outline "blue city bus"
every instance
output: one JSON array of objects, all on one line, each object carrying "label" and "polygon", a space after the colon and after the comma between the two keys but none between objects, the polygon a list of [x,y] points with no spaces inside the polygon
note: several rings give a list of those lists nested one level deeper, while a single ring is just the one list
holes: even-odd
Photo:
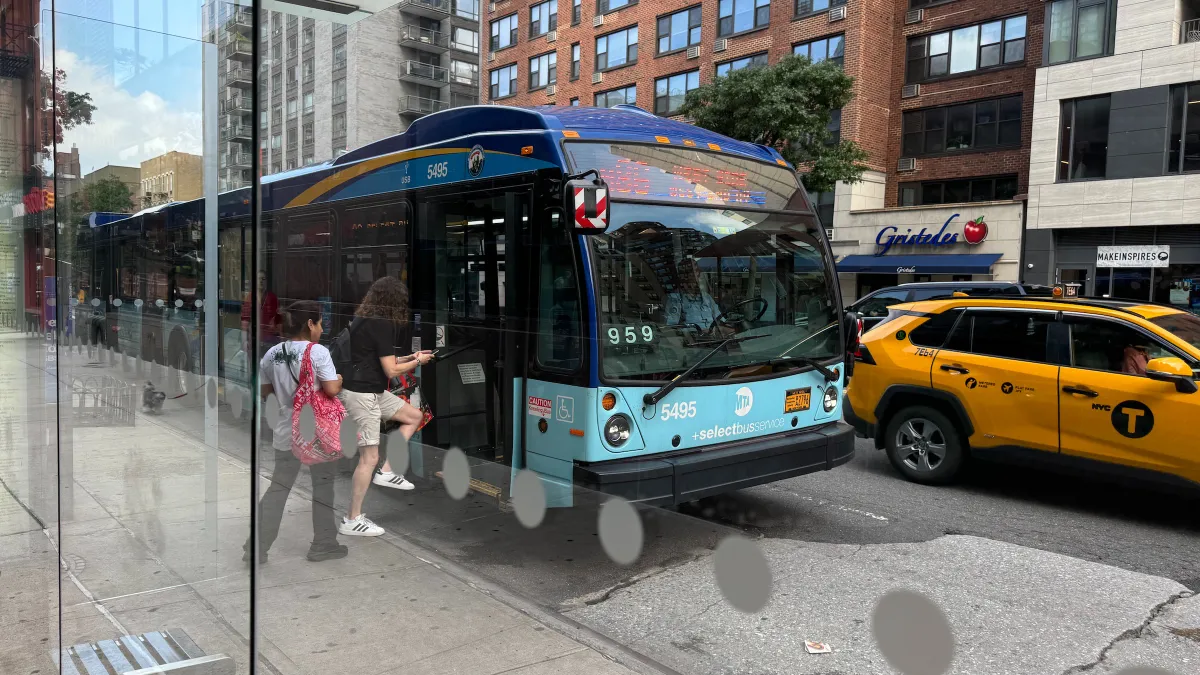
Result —
[{"label": "blue city bus", "polygon": [[[847,343],[852,327],[844,319],[832,252],[796,172],[774,151],[625,106],[613,108],[471,106],[420,118],[404,133],[358,148],[326,163],[263,178],[261,190],[262,299],[273,293],[281,307],[296,299],[318,300],[325,306],[329,340],[347,324],[372,281],[386,274],[403,279],[410,290],[411,321],[397,352],[437,349],[437,359],[420,370],[422,394],[435,415],[419,437],[424,448],[460,448],[498,474],[479,483],[500,485],[521,469],[530,468],[555,487],[550,503],[568,506],[575,486],[651,504],[674,504],[839,466],[853,456],[853,431],[840,420]],[[221,261],[240,259],[233,242],[249,248],[248,197],[221,195]],[[230,381],[235,369],[228,346],[223,346],[223,366]],[[239,300],[222,291],[221,311]]]}]

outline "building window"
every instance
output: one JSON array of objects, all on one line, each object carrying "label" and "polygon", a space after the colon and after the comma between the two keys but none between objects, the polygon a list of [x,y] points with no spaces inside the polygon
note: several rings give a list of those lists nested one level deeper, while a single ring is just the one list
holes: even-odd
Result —
[{"label": "building window", "polygon": [[631,65],[637,62],[637,51],[638,29],[636,25],[632,27],[596,38],[596,48],[595,71],[602,71]]},{"label": "building window", "polygon": [[900,206],[936,205],[1012,199],[1017,193],[1017,177],[1013,175],[915,183],[903,183],[899,184]]},{"label": "building window", "polygon": [[822,12],[834,7],[846,4],[846,0],[796,0],[795,9],[796,16],[802,16],[818,12]]},{"label": "building window", "polygon": [[302,76],[302,80],[304,83],[308,83],[312,81],[314,72],[314,60],[310,58],[304,60],[302,64],[302,68],[301,72]]},{"label": "building window", "polygon": [[835,63],[840,67],[844,67],[844,56],[845,40],[844,35],[837,35],[794,45],[793,50],[793,55],[806,56],[814,63],[828,60]]},{"label": "building window", "polygon": [[298,39],[296,35],[292,35],[287,38],[287,51],[289,56],[295,56],[298,51]]},{"label": "building window", "polygon": [[515,63],[490,71],[490,88],[489,95],[491,100],[497,100],[517,94],[517,73],[518,69]]},{"label": "building window", "polygon": [[572,20],[571,18],[572,25],[579,25],[581,18],[581,10],[582,0],[573,0],[572,9]]},{"label": "building window", "polygon": [[1168,173],[1200,171],[1200,82],[1188,84],[1176,85],[1171,89],[1168,146]]},{"label": "building window", "polygon": [[283,170],[282,163],[278,161],[272,162],[272,167],[271,172],[272,174],[279,173]]},{"label": "building window", "polygon": [[612,107],[619,104],[625,104],[636,105],[636,85],[631,85],[623,88],[595,94],[594,103],[596,107]]},{"label": "building window", "polygon": [[719,0],[718,37],[726,36],[744,32],[764,27],[769,24],[770,16],[770,0]]},{"label": "building window", "polygon": [[333,68],[345,67],[346,63],[346,48],[344,44],[333,47]]},{"label": "building window", "polygon": [[580,70],[581,48],[580,43],[575,43],[571,45],[571,55],[570,78],[572,80],[578,79],[580,75]]},{"label": "building window", "polygon": [[344,103],[346,100],[346,78],[340,78],[332,82],[332,104]]},{"label": "building window", "polygon": [[283,79],[278,76],[272,79],[271,86],[272,95],[277,96],[281,95],[282,91]]},{"label": "building window", "polygon": [[455,0],[454,9],[454,15],[471,20],[479,20],[479,14],[480,4],[479,0]]},{"label": "building window", "polygon": [[597,0],[597,14],[606,14],[620,9],[636,3],[636,0]]},{"label": "building window", "polygon": [[530,6],[530,38],[537,37],[557,28],[557,4],[558,0],[546,0],[546,1]]},{"label": "building window", "polygon": [[287,102],[287,119],[292,120],[296,118],[298,114],[298,104],[297,99],[293,98],[289,98]]},{"label": "building window", "polygon": [[271,48],[271,55],[273,60],[277,61],[281,60],[283,56],[282,47],[283,46],[281,42],[275,42]]},{"label": "building window", "polygon": [[549,85],[556,83],[556,72],[557,52],[551,52],[530,59],[529,76],[529,87],[530,91],[544,88]]},{"label": "building window", "polygon": [[294,86],[296,80],[296,76],[297,70],[295,66],[289,66],[286,70],[286,79],[289,87]]},{"label": "building window", "polygon": [[833,226],[835,191],[828,191],[811,193],[810,198],[816,210],[820,223],[823,228],[832,228]]},{"label": "building window", "polygon": [[313,25],[309,24],[304,27],[302,35],[302,43],[305,48],[313,47],[315,34]]},{"label": "building window", "polygon": [[303,95],[303,113],[306,114],[312,113],[314,108],[313,101],[313,92],[308,92]]},{"label": "building window", "polygon": [[[451,60],[450,66],[450,74],[451,82],[461,84],[474,86],[478,84],[478,64],[474,62],[455,60]],[[431,98],[437,98],[436,95]]]},{"label": "building window", "polygon": [[1117,0],[1055,0],[1046,4],[1046,48],[1045,59],[1048,65],[1113,54]]},{"label": "building window", "polygon": [[477,31],[460,27],[452,27],[451,37],[453,48],[470,53],[478,53],[479,49],[479,37]]},{"label": "building window", "polygon": [[578,97],[574,97],[569,100],[569,105],[573,107],[578,107],[580,104],[579,99]]},{"label": "building window", "polygon": [[829,134],[826,140],[826,145],[835,145],[839,144],[841,139],[840,135],[842,122],[842,109],[836,109],[831,111],[830,121],[827,128]]},{"label": "building window", "polygon": [[657,52],[661,54],[681,50],[693,45],[698,45],[701,40],[701,6],[695,6],[657,19]]},{"label": "building window", "polygon": [[909,39],[907,46],[907,83],[917,83],[937,78],[1023,62],[1025,58],[1026,38],[1026,17],[1022,15]]},{"label": "building window", "polygon": [[683,104],[687,92],[697,88],[699,84],[699,70],[694,70],[686,73],[682,73],[655,80],[655,105],[654,110],[656,114],[667,116],[676,114]]},{"label": "building window", "polygon": [[271,135],[270,143],[270,147],[273,151],[277,151],[281,148],[282,142],[282,137],[280,133],[276,133]]},{"label": "building window", "polygon": [[305,145],[314,143],[314,124],[310,122],[303,125],[303,142]]},{"label": "building window", "polygon": [[490,50],[495,51],[513,46],[518,42],[518,30],[519,26],[518,15],[515,13],[502,18],[492,21],[490,31]]},{"label": "building window", "polygon": [[282,105],[276,105],[272,107],[271,116],[273,123],[277,125],[281,122],[282,116]]},{"label": "building window", "polygon": [[716,76],[720,77],[728,75],[729,73],[747,68],[761,67],[768,65],[768,55],[766,52],[757,54],[722,63],[716,65]]},{"label": "building window", "polygon": [[1022,97],[1018,95],[1004,98],[907,112],[903,114],[903,157],[915,157],[960,150],[1020,146]]},{"label": "building window", "polygon": [[1105,177],[1109,132],[1110,95],[1093,97],[1062,102],[1060,126],[1059,180],[1064,181]]},{"label": "building window", "polygon": [[338,113],[332,117],[332,127],[334,135],[344,135],[346,132],[346,113]]}]

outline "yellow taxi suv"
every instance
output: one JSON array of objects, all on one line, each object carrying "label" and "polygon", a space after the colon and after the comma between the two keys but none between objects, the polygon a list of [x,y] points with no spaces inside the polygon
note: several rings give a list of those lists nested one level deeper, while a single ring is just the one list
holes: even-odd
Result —
[{"label": "yellow taxi suv", "polygon": [[860,338],[853,380],[844,400],[844,416],[859,435],[873,440],[899,472],[912,481],[936,485],[953,480],[973,456],[1074,470],[1112,472],[1133,478],[1163,481],[1191,489],[1200,488],[1200,451],[1195,422],[1200,419],[1200,318],[1172,307],[1110,300],[957,297],[892,306],[886,318]]}]

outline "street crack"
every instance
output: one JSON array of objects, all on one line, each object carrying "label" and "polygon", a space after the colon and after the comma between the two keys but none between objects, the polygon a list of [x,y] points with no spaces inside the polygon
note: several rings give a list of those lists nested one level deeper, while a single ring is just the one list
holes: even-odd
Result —
[{"label": "street crack", "polygon": [[1152,623],[1170,608],[1174,604],[1183,599],[1190,598],[1196,594],[1189,590],[1174,594],[1164,601],[1153,607],[1146,618],[1139,626],[1123,631],[1101,649],[1096,659],[1088,663],[1074,666],[1063,671],[1062,675],[1075,675],[1093,670],[1106,660],[1110,651],[1118,644],[1125,641],[1144,637],[1149,633]]},{"label": "street crack", "polygon": [[565,602],[562,606],[567,609],[601,604],[611,598],[618,592],[641,582],[710,556],[711,550],[686,556],[679,556],[667,561],[660,565],[635,575],[603,590]]}]

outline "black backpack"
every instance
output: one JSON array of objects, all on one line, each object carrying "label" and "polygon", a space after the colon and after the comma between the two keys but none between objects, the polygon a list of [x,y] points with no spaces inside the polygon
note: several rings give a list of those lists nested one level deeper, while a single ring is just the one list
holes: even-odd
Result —
[{"label": "black backpack", "polygon": [[347,327],[343,329],[331,343],[329,351],[337,373],[342,376],[344,380],[350,380],[356,368],[352,354],[351,333],[357,322],[356,318]]}]

